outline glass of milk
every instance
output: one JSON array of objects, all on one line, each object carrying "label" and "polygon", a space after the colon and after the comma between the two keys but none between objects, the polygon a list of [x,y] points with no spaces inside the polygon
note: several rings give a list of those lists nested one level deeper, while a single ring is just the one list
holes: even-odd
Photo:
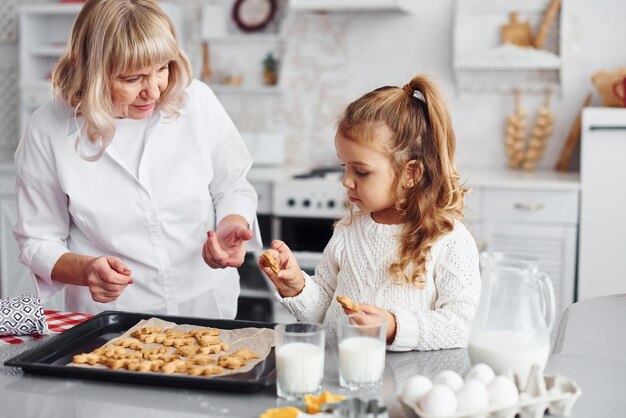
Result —
[{"label": "glass of milk", "polygon": [[304,394],[316,394],[320,393],[324,370],[325,331],[322,324],[298,322],[299,323],[279,324],[275,326],[275,350],[277,378],[276,383],[278,397],[291,401],[301,400]]},{"label": "glass of milk", "polygon": [[374,315],[353,314],[340,317],[337,329],[338,337],[339,369],[340,385],[350,390],[368,389],[379,386],[382,382],[382,378],[385,365],[386,337],[386,318]]}]

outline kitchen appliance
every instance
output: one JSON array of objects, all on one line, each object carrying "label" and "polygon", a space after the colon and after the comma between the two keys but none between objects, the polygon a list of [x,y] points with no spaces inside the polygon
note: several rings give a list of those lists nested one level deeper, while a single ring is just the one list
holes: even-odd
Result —
[{"label": "kitchen appliance", "polygon": [[621,263],[624,259],[624,238],[626,234],[626,172],[623,167],[626,154],[626,109],[590,107],[583,109],[581,145],[581,191],[580,236],[578,263],[577,300],[615,294],[626,293],[626,275]]},{"label": "kitchen appliance", "polygon": [[533,365],[537,364],[542,371],[545,366],[550,352],[550,333],[555,317],[555,302],[554,291],[550,278],[539,270],[535,259],[518,255],[502,253],[481,253],[481,268],[482,286],[480,302],[470,333],[468,344],[468,351],[472,364],[487,363],[498,375],[510,368],[517,376],[520,383],[519,387],[524,387]]},{"label": "kitchen appliance", "polygon": [[272,203],[274,220],[272,231],[272,239],[279,238],[284,241],[294,253],[302,269],[312,274],[316,266],[322,258],[322,252],[332,235],[334,222],[347,214],[345,203],[345,190],[341,183],[341,167],[325,169],[317,169],[305,174],[295,176],[291,179],[274,184]]}]

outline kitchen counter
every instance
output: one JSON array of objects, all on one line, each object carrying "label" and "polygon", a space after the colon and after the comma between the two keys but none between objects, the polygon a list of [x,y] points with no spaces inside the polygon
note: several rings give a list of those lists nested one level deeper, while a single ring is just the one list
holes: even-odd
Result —
[{"label": "kitchen counter", "polygon": [[[498,188],[534,189],[547,190],[580,190],[580,173],[562,173],[554,171],[542,170],[528,173],[520,170],[498,169],[466,169],[460,170],[462,183],[467,187]],[[247,178],[253,183],[275,183],[290,180],[293,175],[307,173],[312,168],[300,166],[283,166],[279,167],[253,167]]]},{"label": "kitchen counter", "polygon": [[[1,366],[0,371],[0,417],[82,418],[123,417],[169,418],[174,417],[256,417],[268,408],[288,405],[276,398],[274,386],[249,394],[193,390],[47,377],[22,373],[20,369]],[[563,321],[564,328],[560,330],[561,342],[557,344],[558,351],[550,357],[546,372],[561,374],[576,381],[583,393],[574,406],[571,418],[605,417],[623,417],[626,410],[626,399],[623,395],[626,385],[626,350],[612,339],[597,341],[598,345],[615,346],[610,356],[604,354],[607,350],[577,352],[569,344],[573,333],[580,335],[588,332],[589,323],[576,321],[578,311],[593,315],[596,321],[604,321],[608,313],[622,319],[626,314],[626,297],[607,305],[598,300],[579,302],[570,308],[567,321]],[[383,386],[376,392],[364,396],[382,398],[389,409],[390,417],[404,418],[401,407],[394,397],[399,387],[407,378],[418,373],[432,378],[441,370],[452,369],[464,375],[470,367],[466,349],[425,352],[387,353]],[[346,393],[339,387],[336,369],[337,356],[336,349],[327,351],[323,389],[336,393]],[[1,362],[41,343],[33,341],[19,345],[0,345],[0,358]]]},{"label": "kitchen counter", "polygon": [[[109,417],[144,417],[148,418],[195,417],[256,417],[266,409],[294,404],[278,400],[273,386],[254,393],[238,393],[181,389],[173,387],[148,386],[42,376],[33,374],[23,374],[20,369],[0,365],[0,417],[90,418]],[[420,373],[433,377],[441,370],[452,369],[464,374],[470,367],[466,349],[457,349],[429,352],[387,353],[383,387],[376,392],[364,394],[368,398],[383,398],[390,412],[390,417],[404,417],[401,407],[395,399],[396,388],[410,376]],[[346,394],[339,386],[336,369],[337,359],[337,350],[328,350],[326,357],[323,390]],[[19,345],[0,345],[0,363],[43,342],[30,341]]]}]

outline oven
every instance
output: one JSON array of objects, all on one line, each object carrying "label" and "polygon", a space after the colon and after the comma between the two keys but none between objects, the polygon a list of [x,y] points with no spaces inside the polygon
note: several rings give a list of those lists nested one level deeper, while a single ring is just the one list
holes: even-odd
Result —
[{"label": "oven", "polygon": [[287,244],[294,254],[302,270],[306,271],[310,275],[314,274],[314,269],[321,260],[323,251],[326,245],[332,236],[333,230],[334,218],[321,218],[287,217],[281,216],[276,218],[273,236],[282,240]]},{"label": "oven", "polygon": [[332,235],[334,223],[348,212],[345,206],[345,190],[341,184],[341,177],[338,173],[332,172],[324,176],[300,177],[276,183],[273,190],[272,203],[274,220],[272,226],[272,239],[278,238],[284,241],[293,252],[301,268],[309,274],[313,274],[315,267],[321,260],[323,251]]}]

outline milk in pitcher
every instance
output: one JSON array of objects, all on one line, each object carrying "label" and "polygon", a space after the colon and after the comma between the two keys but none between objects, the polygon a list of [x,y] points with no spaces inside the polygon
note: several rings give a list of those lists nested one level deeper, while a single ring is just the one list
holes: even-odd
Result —
[{"label": "milk in pitcher", "polygon": [[527,333],[516,331],[491,331],[483,331],[471,339],[468,345],[469,356],[472,364],[485,363],[492,367],[496,373],[500,374],[509,368],[518,376],[521,382],[525,382],[533,365],[536,364],[542,369],[546,366],[550,351],[550,340],[539,340]]}]

